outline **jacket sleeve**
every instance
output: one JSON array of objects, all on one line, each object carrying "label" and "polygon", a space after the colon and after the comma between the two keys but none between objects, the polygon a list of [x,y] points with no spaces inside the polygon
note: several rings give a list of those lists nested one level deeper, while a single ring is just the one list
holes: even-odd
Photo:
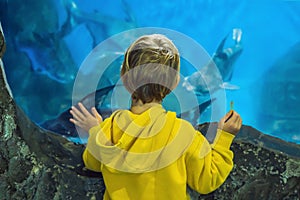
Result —
[{"label": "jacket sleeve", "polygon": [[196,131],[196,136],[194,140],[187,153],[186,161],[187,173],[187,181],[189,186],[195,190],[202,194],[206,194],[211,192],[217,189],[225,181],[233,167],[233,153],[230,149],[230,146],[234,137],[234,135],[224,131],[218,130],[213,144],[209,144],[209,143],[206,139],[200,132]]},{"label": "jacket sleeve", "polygon": [[102,163],[93,156],[88,150],[89,149],[85,149],[82,156],[83,160],[84,163],[86,168],[93,171],[97,172],[101,172]]},{"label": "jacket sleeve", "polygon": [[[93,171],[97,172],[101,172],[102,164],[101,162],[92,155],[88,149],[89,148],[86,148],[83,153],[82,158],[86,168]],[[89,134],[96,134],[100,127],[99,126],[95,126],[89,130]],[[89,139],[90,141],[90,138]]]}]

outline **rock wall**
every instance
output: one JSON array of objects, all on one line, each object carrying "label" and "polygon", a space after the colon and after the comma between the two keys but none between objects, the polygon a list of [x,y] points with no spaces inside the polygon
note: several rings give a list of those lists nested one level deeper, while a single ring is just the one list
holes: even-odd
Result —
[{"label": "rock wall", "polygon": [[1,115],[0,126],[0,200],[19,199],[39,199],[43,200],[52,199],[102,199],[104,185],[100,174],[90,172],[84,169],[81,159],[81,155],[84,147],[80,145],[76,145],[68,141],[64,138],[42,129],[30,121],[26,115],[19,108],[11,97],[8,86],[5,80],[5,75],[1,64],[0,85],[0,111]]},{"label": "rock wall", "polygon": [[[201,195],[198,199],[208,200],[212,199],[225,200],[231,199],[232,200],[280,200],[284,199],[293,200],[300,200],[300,145],[293,144],[264,134],[251,127],[244,125],[239,134],[235,139],[231,147],[234,153],[234,162],[235,164],[232,172],[224,184],[214,192],[208,195]],[[204,133],[207,131],[208,124],[199,125],[198,129]],[[215,127],[218,125],[214,123]]]}]

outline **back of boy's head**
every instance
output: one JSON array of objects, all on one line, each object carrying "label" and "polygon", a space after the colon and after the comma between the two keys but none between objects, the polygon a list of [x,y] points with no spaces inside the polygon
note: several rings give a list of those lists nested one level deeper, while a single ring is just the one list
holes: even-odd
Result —
[{"label": "back of boy's head", "polygon": [[180,58],[178,50],[171,40],[169,40],[166,36],[159,34],[153,34],[151,35],[146,35],[139,38],[129,46],[125,54],[121,72],[122,80],[127,90],[131,93],[132,99],[136,101],[140,100],[144,103],[148,103],[154,101],[161,102],[166,95],[170,93],[172,89],[176,86],[180,64]]}]

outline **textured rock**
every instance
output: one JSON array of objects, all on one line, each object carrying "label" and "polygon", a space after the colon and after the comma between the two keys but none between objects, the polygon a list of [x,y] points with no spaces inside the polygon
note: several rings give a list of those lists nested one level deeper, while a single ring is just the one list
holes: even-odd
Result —
[{"label": "textured rock", "polygon": [[0,126],[0,199],[58,199],[89,199],[94,198],[101,199],[103,194],[103,182],[100,174],[91,173],[83,168],[83,164],[81,160],[81,156],[84,146],[74,144],[62,137],[42,129],[30,121],[26,115],[19,108],[11,97],[8,86],[5,80],[5,75],[1,63],[0,84],[1,93],[0,98],[0,111],[1,115]]},{"label": "textured rock", "polygon": [[[227,180],[221,187],[214,192],[208,195],[201,195],[198,199],[219,199],[251,200],[256,199],[262,200],[267,199],[277,200],[275,199],[286,199],[293,200],[300,199],[300,145],[293,144],[261,133],[252,127],[247,126],[243,126],[239,134],[235,139],[232,145],[232,149],[235,155],[234,160],[234,168]],[[206,133],[208,124],[198,126],[202,133]]]}]

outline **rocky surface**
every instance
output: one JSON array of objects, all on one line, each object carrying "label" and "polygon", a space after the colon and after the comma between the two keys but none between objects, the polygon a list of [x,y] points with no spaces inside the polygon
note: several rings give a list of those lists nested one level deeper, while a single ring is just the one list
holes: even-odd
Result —
[{"label": "rocky surface", "polygon": [[[239,134],[235,139],[232,145],[232,149],[235,155],[234,160],[234,168],[227,180],[221,187],[214,192],[208,195],[201,195],[198,199],[205,200],[215,199],[234,200],[278,200],[284,199],[289,200],[300,200],[300,145],[293,144],[264,134],[249,126],[243,126]],[[205,124],[198,127],[204,134],[207,130],[208,124]]]},{"label": "rocky surface", "polygon": [[64,138],[42,129],[30,121],[26,115],[19,108],[11,97],[8,87],[6,83],[2,65],[1,64],[0,83],[0,111],[1,115],[0,126],[0,200],[21,199],[35,199],[39,200],[56,199],[101,199],[103,194],[104,185],[100,174],[91,173],[83,168],[83,164],[81,160],[81,154],[84,147],[70,142]]},{"label": "rocky surface", "polygon": [[[28,118],[19,108],[15,103],[9,92],[9,88],[5,80],[5,74],[1,64],[0,79],[0,111],[1,115],[0,126],[0,200],[8,199],[40,199],[44,200],[51,199],[102,199],[104,185],[100,174],[92,173],[84,169],[81,158],[81,154],[83,150],[84,146],[75,144],[67,140],[63,137],[42,129],[32,122]],[[200,196],[193,192],[194,198],[203,199],[252,199],[300,199],[300,145],[292,144],[264,134],[248,126],[243,126],[239,135],[234,141],[232,148],[235,154],[235,165],[232,172],[224,184],[217,190],[210,194]],[[209,124],[202,124],[197,128],[205,134]]]}]

